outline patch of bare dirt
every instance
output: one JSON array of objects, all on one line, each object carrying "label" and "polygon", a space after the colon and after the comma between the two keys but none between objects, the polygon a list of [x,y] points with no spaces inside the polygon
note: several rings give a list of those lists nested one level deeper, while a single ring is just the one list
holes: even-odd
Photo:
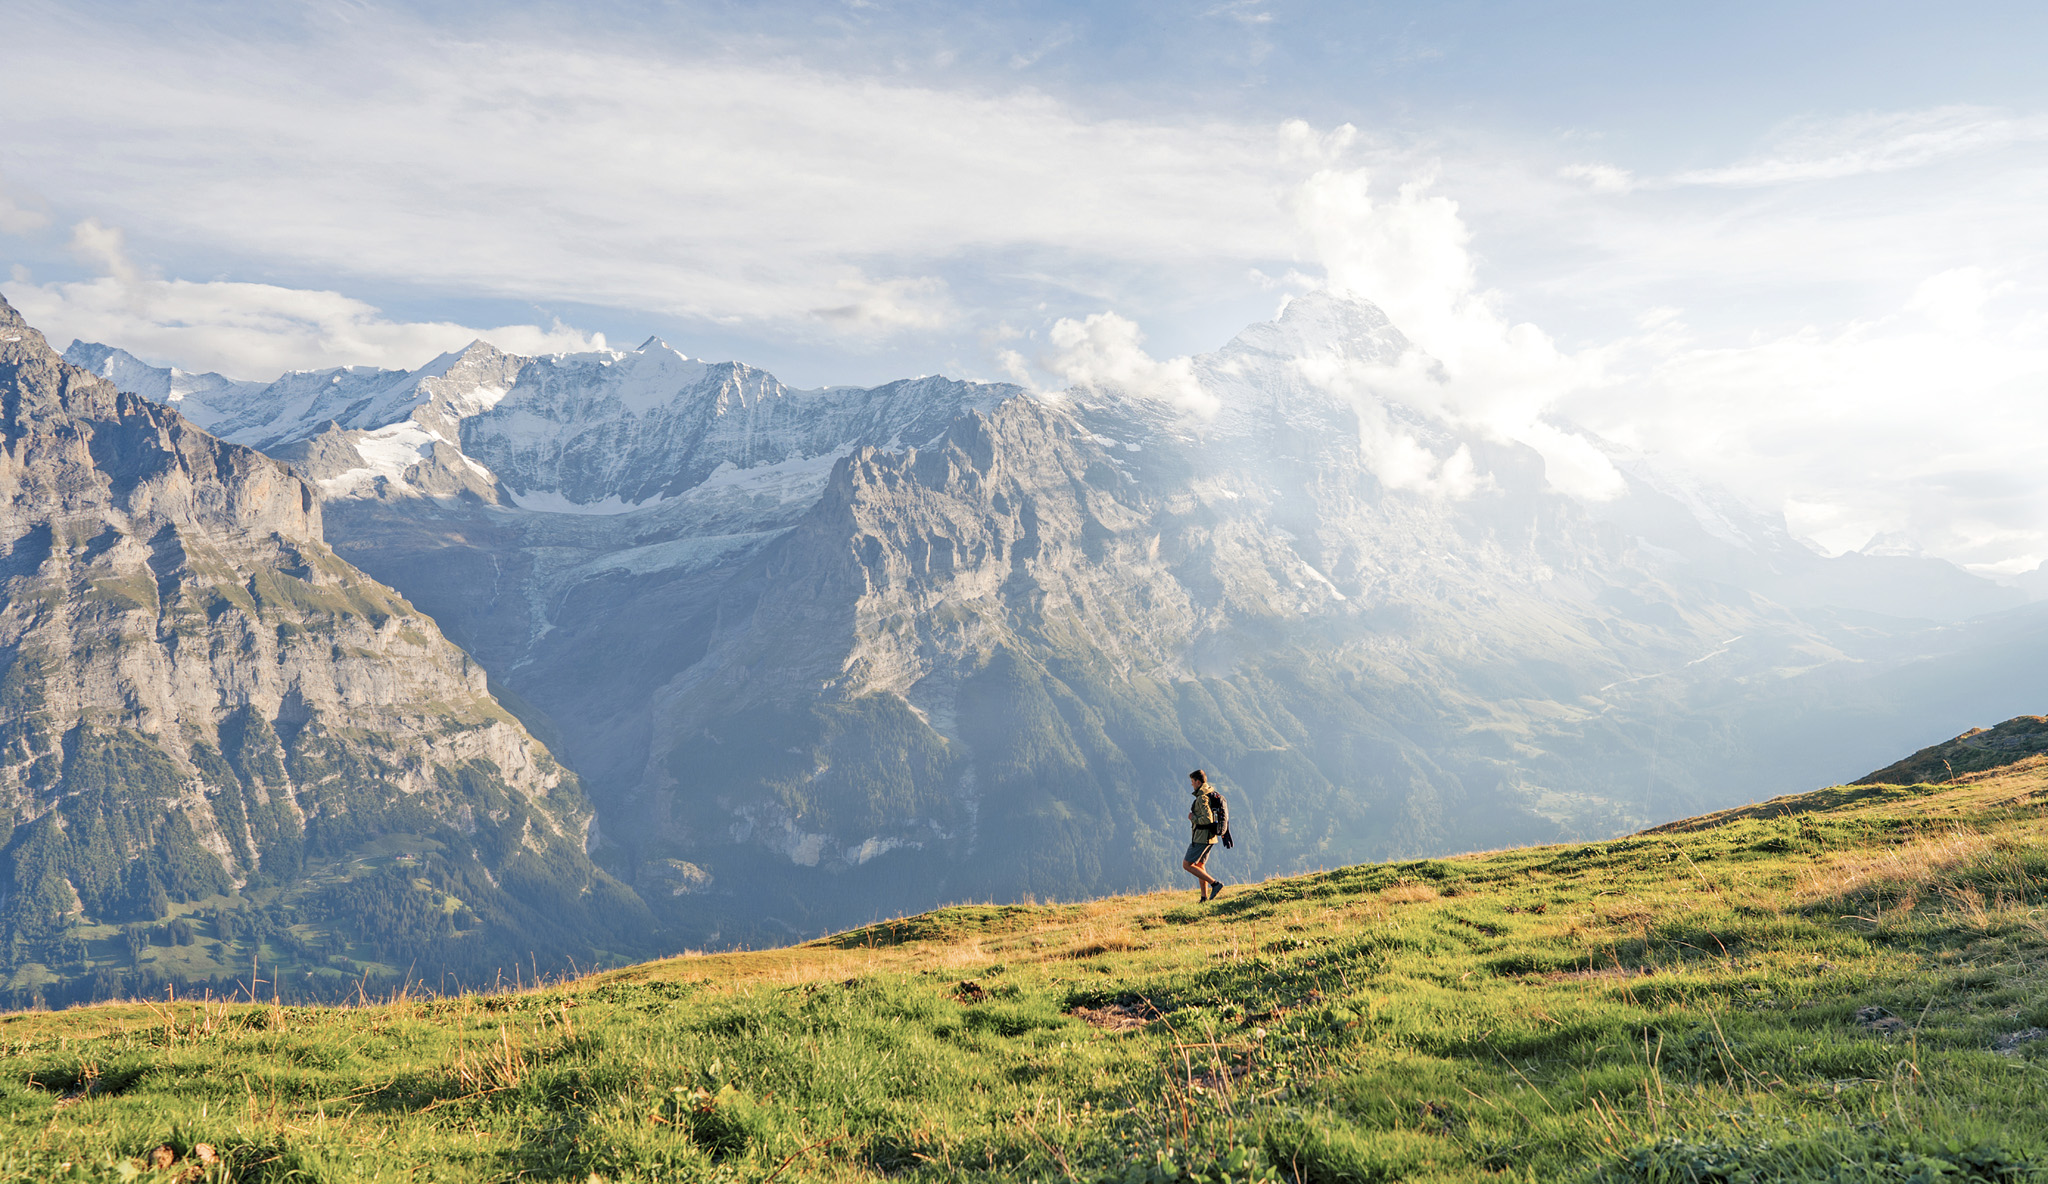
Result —
[{"label": "patch of bare dirt", "polygon": [[1248,1062],[1217,1068],[1212,1068],[1192,1075],[1189,1079],[1190,1087],[1214,1093],[1229,1093],[1238,1080],[1250,1076],[1254,1070]]},{"label": "patch of bare dirt", "polygon": [[1880,1006],[1866,1006],[1854,1012],[1854,1019],[1858,1026],[1873,1034],[1889,1038],[1905,1035],[1913,1029],[1911,1024]]},{"label": "patch of bare dirt", "polygon": [[1119,1032],[1142,1028],[1160,1015],[1156,1009],[1142,1003],[1113,1003],[1099,1007],[1075,1006],[1068,1012],[1096,1028],[1108,1031]]}]

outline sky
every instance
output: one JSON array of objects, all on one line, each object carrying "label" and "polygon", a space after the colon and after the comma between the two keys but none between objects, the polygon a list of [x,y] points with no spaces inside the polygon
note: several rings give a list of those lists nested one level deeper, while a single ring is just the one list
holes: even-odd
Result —
[{"label": "sky", "polygon": [[[2048,332],[2048,6],[2018,4],[1451,2],[943,3],[845,2],[396,5],[348,2],[75,5],[13,0],[0,94],[0,291],[61,346],[74,336],[124,347],[153,362],[250,378],[334,364],[412,367],[478,336],[520,353],[630,346],[653,334],[695,356],[742,359],[801,387],[941,373],[1054,388],[1098,374],[1188,382],[1185,362],[1313,287],[1373,299],[1439,364],[1432,406],[1534,444],[1570,423],[1731,488],[1825,551],[1918,548],[1996,576],[2034,569],[2048,549]],[[1596,500],[1612,482],[1557,459],[1557,485]]]}]

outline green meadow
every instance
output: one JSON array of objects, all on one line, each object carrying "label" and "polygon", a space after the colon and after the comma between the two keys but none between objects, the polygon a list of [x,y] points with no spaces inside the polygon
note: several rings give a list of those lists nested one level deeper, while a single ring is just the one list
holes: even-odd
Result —
[{"label": "green meadow", "polygon": [[406,995],[342,1008],[185,998],[0,1016],[0,1179],[279,1181],[1492,1181],[2021,1181],[2048,1177],[2048,757],[1941,785],[1841,787],[1692,820],[1621,840],[1352,867],[1234,887],[1206,906],[1189,890],[1064,904],[953,907],[778,950],[684,956],[525,991],[449,997]]}]

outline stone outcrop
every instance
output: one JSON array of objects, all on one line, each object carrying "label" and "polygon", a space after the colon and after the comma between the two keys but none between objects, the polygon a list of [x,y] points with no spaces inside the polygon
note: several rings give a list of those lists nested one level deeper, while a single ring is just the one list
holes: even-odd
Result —
[{"label": "stone outcrop", "polygon": [[258,385],[141,369],[123,354],[74,345],[78,357],[198,407],[216,428],[291,461],[318,490],[336,552],[403,592],[478,660],[590,788],[598,819],[592,849],[691,944],[773,940],[957,899],[1064,898],[1162,883],[1184,841],[1182,773],[1200,764],[1233,792],[1237,873],[1250,876],[1332,862],[1613,833],[1723,803],[1733,787],[1798,789],[1839,776],[1843,753],[1891,750],[1896,727],[1959,695],[1926,679],[1951,670],[1993,696],[1987,654],[2028,678],[2026,622],[1930,628],[2015,604],[2017,594],[1925,557],[1821,558],[1767,516],[1558,423],[1546,445],[1617,470],[1598,498],[1563,491],[1544,452],[1431,401],[1440,372],[1370,303],[1314,292],[1188,365],[1201,405],[1107,387],[1050,395],[928,377],[874,388],[790,389],[748,366],[692,360],[653,340],[636,350],[519,359],[479,344],[414,371],[325,370]]},{"label": "stone outcrop", "polygon": [[[59,985],[99,964],[84,943],[103,926],[155,922],[205,901],[214,911],[244,907],[258,890],[316,928],[328,961],[360,972],[445,939],[435,962],[465,972],[536,949],[587,958],[619,944],[638,902],[591,865],[583,849],[591,815],[578,783],[492,696],[485,672],[397,593],[357,571],[325,545],[319,494],[282,462],[202,432],[176,412],[63,362],[11,307],[0,309],[0,825],[7,837],[0,872],[14,986]],[[420,896],[351,916],[344,888],[405,854],[409,875],[380,877],[381,889]],[[250,961],[226,941],[212,962],[186,960],[160,977],[203,977]]]}]

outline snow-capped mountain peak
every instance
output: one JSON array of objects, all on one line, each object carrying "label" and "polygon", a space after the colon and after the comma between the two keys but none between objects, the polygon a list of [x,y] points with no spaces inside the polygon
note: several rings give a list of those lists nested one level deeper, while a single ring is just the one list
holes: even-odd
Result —
[{"label": "snow-capped mountain peak", "polygon": [[1248,326],[1213,356],[1221,358],[1265,358],[1290,360],[1318,357],[1334,357],[1360,362],[1391,364],[1414,347],[1378,306],[1360,297],[1320,289],[1294,296],[1273,320]]},{"label": "snow-capped mountain peak", "polygon": [[235,380],[214,372],[194,373],[171,367],[154,367],[125,350],[101,344],[74,340],[63,354],[63,360],[112,381],[120,389],[143,395],[150,400],[177,408],[189,420],[208,430],[219,417],[214,404],[232,401],[267,384]]},{"label": "snow-capped mountain peak", "polygon": [[[616,514],[693,489],[717,470],[740,471],[829,457],[859,444],[892,445],[933,439],[963,407],[992,405],[1015,391],[939,379],[797,392],[744,363],[697,360],[653,336],[637,348],[533,357],[510,354],[479,340],[408,372],[356,366],[285,374],[271,383],[215,383],[204,406],[187,402],[195,421],[224,438],[287,457],[332,498],[470,497],[506,507],[585,513],[599,505]],[[119,385],[161,402],[181,397],[180,372],[148,366],[122,351],[76,342],[74,355],[120,371]],[[805,464],[799,467],[821,486],[829,468]]]}]

